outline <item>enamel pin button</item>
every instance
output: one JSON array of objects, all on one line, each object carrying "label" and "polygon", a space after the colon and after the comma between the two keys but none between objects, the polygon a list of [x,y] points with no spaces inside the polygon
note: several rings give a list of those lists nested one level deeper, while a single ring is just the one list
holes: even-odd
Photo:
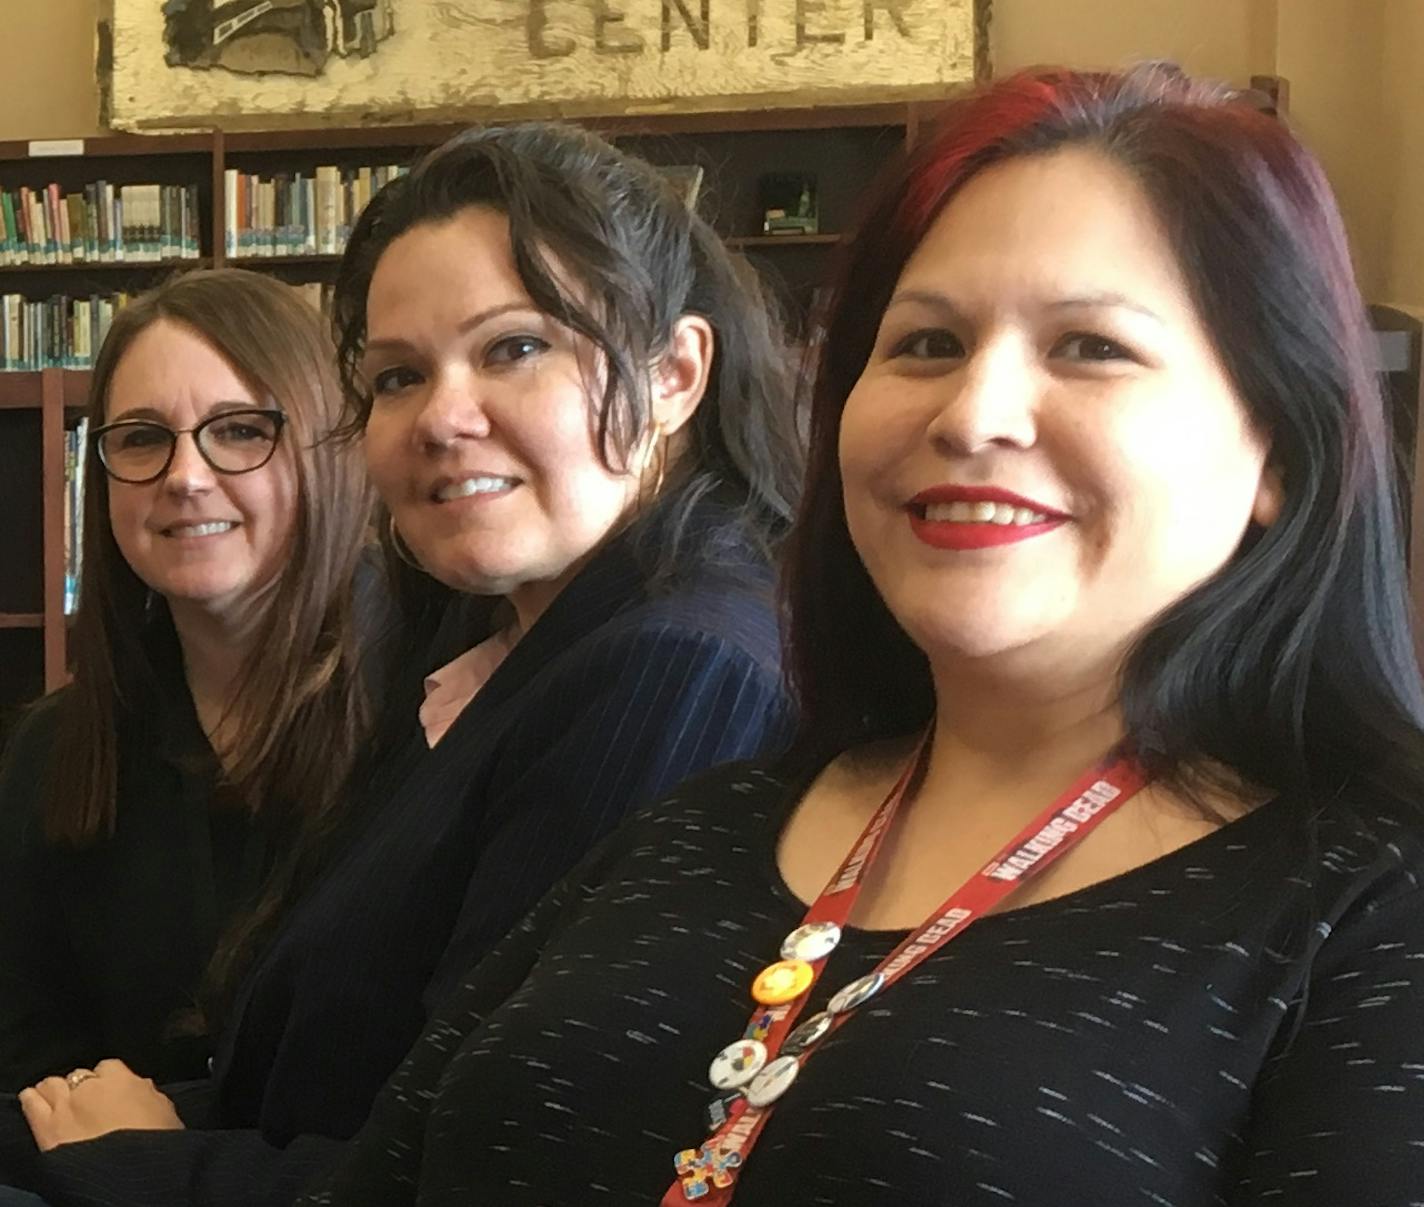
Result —
[{"label": "enamel pin button", "polygon": [[813,962],[825,958],[838,946],[842,934],[840,926],[833,922],[817,922],[803,925],[786,936],[780,950],[783,959]]},{"label": "enamel pin button", "polygon": [[717,1090],[732,1090],[744,1085],[756,1076],[767,1062],[767,1048],[761,1041],[750,1039],[740,1039],[726,1046],[714,1057],[709,1068],[708,1077],[710,1084]]},{"label": "enamel pin button", "polygon": [[814,1046],[829,1032],[834,1017],[828,1012],[821,1012],[802,1023],[786,1036],[779,1053],[783,1055],[797,1056]]},{"label": "enamel pin button", "polygon": [[779,1005],[795,1000],[809,987],[814,979],[814,971],[810,964],[798,959],[780,961],[765,968],[757,975],[752,987],[752,998],[763,1005]]},{"label": "enamel pin button", "polygon": [[781,1056],[767,1064],[752,1080],[745,1090],[748,1105],[757,1108],[765,1107],[778,1100],[790,1087],[799,1073],[799,1062],[793,1056]]},{"label": "enamel pin button", "polygon": [[832,996],[827,1006],[828,1012],[834,1015],[844,1013],[858,1007],[875,995],[883,986],[885,978],[881,972],[877,971],[850,982]]}]

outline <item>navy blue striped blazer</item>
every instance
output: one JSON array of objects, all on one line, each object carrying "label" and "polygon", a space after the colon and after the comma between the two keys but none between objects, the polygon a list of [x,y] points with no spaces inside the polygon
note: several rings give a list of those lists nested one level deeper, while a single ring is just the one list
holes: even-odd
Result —
[{"label": "navy blue striped blazer", "polygon": [[588,564],[526,634],[433,750],[427,749],[416,713],[422,676],[486,634],[467,629],[467,609],[455,608],[391,703],[403,719],[397,748],[370,775],[364,823],[334,863],[293,911],[242,991],[215,1060],[212,1115],[189,1120],[226,1130],[119,1134],[61,1148],[39,1159],[41,1190],[55,1207],[73,1204],[228,1205],[288,1202],[340,1140],[359,1129],[378,1090],[416,1039],[437,1002],[586,851],[636,806],[656,800],[689,775],[717,764],[776,750],[789,735],[789,708],[782,686],[770,571],[747,551],[661,586],[654,586],[628,538],[616,539]]}]

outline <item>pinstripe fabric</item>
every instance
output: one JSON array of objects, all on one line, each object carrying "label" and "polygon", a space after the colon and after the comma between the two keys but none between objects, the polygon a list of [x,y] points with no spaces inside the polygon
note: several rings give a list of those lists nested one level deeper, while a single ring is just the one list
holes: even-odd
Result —
[{"label": "pinstripe fabric", "polygon": [[375,770],[367,795],[375,804],[358,836],[293,914],[250,980],[219,1054],[216,1072],[220,1122],[235,1131],[116,1136],[59,1150],[43,1159],[45,1195],[55,1204],[250,1204],[288,1201],[325,1148],[320,1137],[347,1137],[359,1127],[375,1094],[420,1032],[432,1007],[593,843],[616,826],[632,806],[659,798],[690,773],[779,745],[787,723],[767,569],[749,564],[742,575],[701,573],[665,592],[649,591],[626,544],[617,541],[586,567],[529,631],[433,750],[427,749],[415,714],[423,675],[483,634],[440,632],[395,704],[407,720],[397,754]]},{"label": "pinstripe fabric", "polygon": [[[739,1177],[736,1207],[1400,1207],[1424,1203],[1424,823],[1414,811],[1340,798],[1325,807],[1282,797],[1212,834],[1128,873],[1054,900],[983,919],[854,1016],[801,1071]],[[673,1178],[673,1153],[702,1141],[709,1058],[746,1024],[749,982],[805,913],[776,872],[774,845],[804,781],[737,767],[712,773],[610,839],[466,979],[387,1086],[339,1172],[299,1201],[301,1207],[525,1207],[657,1204]],[[869,971],[904,935],[850,927],[806,1010],[809,1016],[845,981]]]}]

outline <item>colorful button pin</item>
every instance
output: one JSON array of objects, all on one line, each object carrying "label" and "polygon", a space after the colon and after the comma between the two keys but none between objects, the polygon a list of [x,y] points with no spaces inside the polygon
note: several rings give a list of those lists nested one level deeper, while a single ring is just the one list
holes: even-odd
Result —
[{"label": "colorful button pin", "polygon": [[814,971],[809,963],[798,959],[780,961],[765,968],[757,976],[752,987],[752,997],[762,1005],[779,1005],[795,1000],[809,987],[814,979]]},{"label": "colorful button pin", "polygon": [[709,1068],[708,1080],[716,1090],[729,1090],[742,1086],[752,1079],[766,1064],[768,1053],[765,1044],[757,1040],[741,1039],[727,1045],[714,1057]]}]

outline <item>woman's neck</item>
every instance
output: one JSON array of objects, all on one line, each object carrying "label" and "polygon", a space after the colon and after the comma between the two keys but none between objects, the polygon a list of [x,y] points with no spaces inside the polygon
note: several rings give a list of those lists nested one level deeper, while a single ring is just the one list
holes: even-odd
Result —
[{"label": "woman's neck", "polygon": [[937,707],[930,753],[917,798],[960,813],[986,809],[1001,817],[1012,802],[1021,802],[1026,820],[1114,747],[1123,737],[1122,719],[1116,703],[1116,676],[1110,673],[1085,676],[1045,688],[1043,684],[987,675],[973,676],[961,670],[936,676]]}]

